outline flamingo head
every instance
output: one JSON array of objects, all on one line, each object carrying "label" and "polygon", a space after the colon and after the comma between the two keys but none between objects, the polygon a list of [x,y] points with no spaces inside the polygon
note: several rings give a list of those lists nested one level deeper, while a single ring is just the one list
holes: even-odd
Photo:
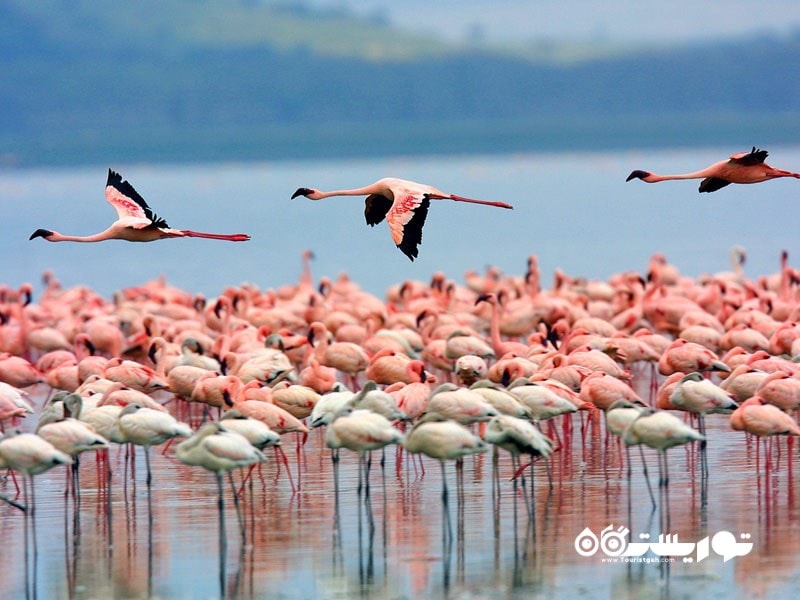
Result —
[{"label": "flamingo head", "polygon": [[299,196],[303,196],[313,200],[314,199],[319,199],[313,197],[318,191],[311,188],[300,187],[292,194],[291,199],[293,199]]},{"label": "flamingo head", "polygon": [[33,240],[34,238],[41,237],[47,239],[55,233],[50,230],[40,228],[35,231],[30,235],[29,240]]},{"label": "flamingo head", "polygon": [[633,170],[627,178],[625,182],[630,181],[633,179],[639,179],[644,180],[651,175],[651,173],[643,170]]}]

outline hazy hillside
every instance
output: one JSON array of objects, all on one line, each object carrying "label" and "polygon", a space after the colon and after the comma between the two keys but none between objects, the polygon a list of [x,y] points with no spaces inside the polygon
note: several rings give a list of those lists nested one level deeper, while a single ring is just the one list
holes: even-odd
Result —
[{"label": "hazy hillside", "polygon": [[73,163],[115,160],[183,160],[460,151],[488,151],[681,143],[777,143],[796,139],[800,126],[800,37],[748,39],[722,44],[631,52],[609,47],[595,49],[529,48],[514,55],[486,48],[458,47],[388,29],[378,17],[358,19],[340,11],[315,12],[301,7],[234,0],[154,0],[95,2],[76,0],[8,0],[0,5],[0,155],[6,164]]}]

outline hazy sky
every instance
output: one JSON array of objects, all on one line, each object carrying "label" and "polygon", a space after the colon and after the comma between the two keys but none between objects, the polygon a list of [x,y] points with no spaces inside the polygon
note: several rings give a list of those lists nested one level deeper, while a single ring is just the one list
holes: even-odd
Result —
[{"label": "hazy sky", "polygon": [[495,0],[376,0],[303,0],[311,4],[330,7],[343,6],[360,13],[372,13],[379,9],[395,24],[414,30],[429,30],[455,38],[463,38],[478,26],[488,40],[566,38],[582,40],[601,38],[631,41],[664,41],[724,37],[759,32],[784,33],[800,29],[800,6],[796,0],[724,0],[602,0]]}]

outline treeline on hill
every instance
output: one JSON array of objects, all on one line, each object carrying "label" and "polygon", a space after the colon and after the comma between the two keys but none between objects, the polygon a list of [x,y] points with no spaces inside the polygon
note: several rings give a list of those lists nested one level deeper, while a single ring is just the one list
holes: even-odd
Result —
[{"label": "treeline on hill", "polygon": [[742,133],[767,130],[774,136],[795,136],[800,126],[800,35],[661,50],[565,63],[545,63],[478,50],[424,54],[401,59],[360,59],[344,55],[326,56],[310,46],[279,48],[263,40],[239,45],[187,43],[167,35],[145,39],[105,34],[101,24],[88,18],[70,26],[69,35],[57,35],[14,3],[0,5],[0,151],[7,162],[78,162],[108,153],[131,159],[146,154],[159,158],[261,157],[461,150],[514,150],[574,144],[598,147],[635,142],[633,135],[652,136],[650,142],[672,143],[671,135],[697,137],[738,127]]}]

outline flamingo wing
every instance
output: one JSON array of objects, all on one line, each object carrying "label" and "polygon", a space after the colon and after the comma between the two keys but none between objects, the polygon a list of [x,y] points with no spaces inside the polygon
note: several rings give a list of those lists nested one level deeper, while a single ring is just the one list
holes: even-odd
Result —
[{"label": "flamingo wing", "polygon": [[758,149],[754,146],[749,153],[745,152],[735,154],[730,157],[731,162],[734,162],[746,166],[750,166],[764,163],[768,155],[768,151]]},{"label": "flamingo wing", "polygon": [[109,169],[105,193],[107,201],[114,207],[118,215],[119,219],[128,218],[140,219],[150,221],[146,225],[144,222],[141,226],[169,227],[164,219],[156,215],[141,196],[127,180],[123,180],[120,174]]},{"label": "flamingo wing", "polygon": [[368,225],[374,226],[383,221],[392,206],[392,200],[386,196],[379,194],[370,194],[365,200],[365,218]]},{"label": "flamingo wing", "polygon": [[716,191],[730,184],[732,182],[716,177],[709,177],[702,180],[699,187],[699,192],[708,192],[708,193]]},{"label": "flamingo wing", "polygon": [[393,240],[399,249],[412,261],[418,256],[418,247],[422,241],[422,229],[426,220],[430,202],[427,194],[418,196],[409,194],[396,199],[386,217]]}]

